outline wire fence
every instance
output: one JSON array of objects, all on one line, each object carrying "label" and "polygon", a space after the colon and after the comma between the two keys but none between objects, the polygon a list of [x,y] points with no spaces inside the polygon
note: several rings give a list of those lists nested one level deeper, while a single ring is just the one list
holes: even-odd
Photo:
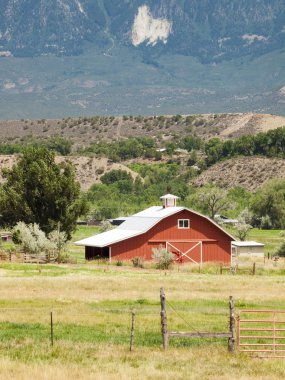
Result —
[{"label": "wire fence", "polygon": [[[70,306],[49,309],[48,307],[30,308],[0,308],[0,345],[15,341],[20,345],[24,345],[31,340],[36,343],[59,345],[66,341],[74,343],[90,343],[94,344],[101,343],[124,345],[128,346],[130,342],[133,304],[122,307],[99,307],[86,311],[74,311]],[[228,309],[217,307],[216,310],[198,307],[189,309],[182,305],[177,306],[167,303],[169,326],[174,329],[194,330],[218,331],[228,328]],[[135,304],[135,321],[134,346],[161,347],[162,342],[160,314],[160,305],[141,305]],[[190,346],[204,344],[201,340],[173,342],[173,347]]]}]

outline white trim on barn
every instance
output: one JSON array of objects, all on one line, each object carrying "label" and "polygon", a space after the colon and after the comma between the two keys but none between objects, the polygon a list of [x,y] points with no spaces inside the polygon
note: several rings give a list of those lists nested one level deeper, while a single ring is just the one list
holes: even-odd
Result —
[{"label": "white trim on barn", "polygon": [[[187,219],[178,219],[178,221],[177,225],[178,229],[190,229],[190,220],[189,218]],[[180,225],[181,223],[181,227]]]},{"label": "white trim on barn", "polygon": [[[178,262],[184,257],[186,257],[190,260],[189,261],[202,266],[203,262],[203,248],[202,241],[193,241],[187,240],[185,243],[196,243],[196,244],[184,252],[172,243],[184,243],[184,242],[185,241],[178,240],[180,241],[171,241],[166,241],[166,250],[169,246],[176,250],[180,253],[179,257],[177,257],[175,261],[179,261]],[[200,262],[198,262],[189,256],[190,252],[196,248],[198,248],[196,247],[200,246]]]}]

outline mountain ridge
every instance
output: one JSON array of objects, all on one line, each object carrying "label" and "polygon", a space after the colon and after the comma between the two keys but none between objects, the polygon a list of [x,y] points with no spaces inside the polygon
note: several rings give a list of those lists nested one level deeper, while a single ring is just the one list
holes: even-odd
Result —
[{"label": "mountain ridge", "polygon": [[[46,54],[67,55],[75,55],[83,53],[85,41],[99,46],[105,46],[110,38],[116,39],[117,43],[138,49],[149,55],[167,53],[193,56],[204,62],[211,62],[231,59],[249,54],[258,55],[284,47],[285,5],[283,0],[231,0],[197,0],[176,2],[172,0],[132,0],[128,1],[100,0],[52,0],[48,2],[44,0],[17,0],[0,0],[0,44],[3,50],[17,56],[30,56]],[[140,37],[134,40],[134,34]]]},{"label": "mountain ridge", "polygon": [[27,143],[33,139],[42,140],[59,136],[71,141],[76,149],[88,146],[92,142],[117,140],[130,137],[138,137],[147,136],[160,138],[162,142],[171,140],[176,134],[187,135],[195,135],[205,140],[207,140],[213,137],[218,137],[224,140],[235,138],[245,135],[251,135],[285,126],[285,117],[276,115],[248,113],[242,113],[228,114],[225,113],[221,114],[176,115],[148,116],[135,116],[112,117],[99,116],[76,118],[52,119],[24,120],[18,120],[0,121],[0,142],[8,144],[15,143]]},{"label": "mountain ridge", "polygon": [[140,114],[147,115],[160,114],[193,113],[250,112],[284,114],[284,88],[285,68],[282,63],[285,59],[285,0],[205,0],[65,0],[0,0],[0,94],[1,98],[0,119],[30,118],[59,118],[67,116]]}]

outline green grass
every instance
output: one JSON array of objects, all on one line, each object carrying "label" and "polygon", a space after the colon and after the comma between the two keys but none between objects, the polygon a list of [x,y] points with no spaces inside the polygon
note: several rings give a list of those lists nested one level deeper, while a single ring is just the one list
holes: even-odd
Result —
[{"label": "green grass", "polygon": [[78,246],[75,245],[74,242],[78,241],[96,234],[100,232],[100,227],[96,226],[77,226],[77,228],[74,234],[73,235],[72,240],[69,244],[67,248],[67,253],[79,263],[84,263],[85,261],[85,252],[84,247]]},{"label": "green grass", "polygon": [[[1,279],[0,298],[0,378],[24,379],[20,376],[40,378],[43,370],[47,379],[59,378],[64,380],[77,378],[120,379],[134,378],[147,379],[192,379],[201,378],[210,380],[220,378],[225,380],[230,372],[232,379],[258,379],[266,376],[271,379],[285,378],[285,361],[259,361],[258,365],[247,355],[239,354],[234,357],[227,354],[227,339],[171,339],[169,350],[164,353],[161,345],[159,287],[164,286],[169,331],[214,331],[218,332],[228,331],[228,304],[229,294],[234,296],[237,311],[244,309],[279,309],[285,302],[284,295],[285,275],[260,275],[253,276],[246,274],[236,276],[214,273],[195,273],[176,269],[164,272],[152,269],[139,269],[111,266],[106,268],[83,264],[77,265],[47,265],[45,276],[32,265],[14,264],[2,264],[0,268]],[[136,309],[134,352],[129,353],[131,310]],[[54,331],[54,347],[50,343],[50,311],[53,311]]]},{"label": "green grass", "polygon": [[[264,251],[267,255],[267,253],[273,254],[285,238],[281,236],[281,234],[282,230],[265,230],[254,228],[250,230],[246,239],[248,241],[254,241],[265,244]],[[227,227],[227,229],[231,234],[235,236],[235,229],[231,227]]]},{"label": "green grass", "polygon": [[279,230],[264,230],[252,229],[249,234],[247,240],[252,240],[265,244],[265,252],[273,254],[285,238],[280,235],[281,231]]}]

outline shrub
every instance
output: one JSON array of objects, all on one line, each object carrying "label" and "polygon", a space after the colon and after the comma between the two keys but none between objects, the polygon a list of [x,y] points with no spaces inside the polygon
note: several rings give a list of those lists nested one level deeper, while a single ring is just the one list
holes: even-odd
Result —
[{"label": "shrub", "polygon": [[116,262],[116,266],[123,266],[123,261],[119,260]]},{"label": "shrub", "polygon": [[262,229],[269,230],[273,228],[271,219],[269,215],[266,215],[261,217],[260,228]]},{"label": "shrub", "polygon": [[174,261],[174,257],[173,253],[169,251],[165,248],[161,246],[158,248],[154,248],[152,249],[153,253],[152,258],[155,262],[156,264],[156,268],[159,269],[169,269],[171,265],[172,265]]},{"label": "shrub", "polygon": [[107,220],[103,220],[100,225],[100,232],[105,232],[110,230],[114,228],[114,226]]},{"label": "shrub", "polygon": [[67,254],[63,254],[65,255],[60,255],[57,261],[59,263],[72,264],[76,264],[77,262],[76,258],[73,257]]},{"label": "shrub", "polygon": [[285,241],[283,241],[274,254],[274,256],[276,256],[285,257]]},{"label": "shrub", "polygon": [[33,224],[26,224],[23,222],[18,222],[16,226],[14,227],[13,232],[13,242],[20,245],[25,253],[39,254],[43,252],[47,253],[52,251],[56,248],[55,244],[48,239],[43,231],[39,227],[39,225],[35,223]]},{"label": "shrub", "polygon": [[135,257],[130,261],[132,261],[133,267],[139,268],[143,268],[144,266],[144,259],[141,257]]}]

